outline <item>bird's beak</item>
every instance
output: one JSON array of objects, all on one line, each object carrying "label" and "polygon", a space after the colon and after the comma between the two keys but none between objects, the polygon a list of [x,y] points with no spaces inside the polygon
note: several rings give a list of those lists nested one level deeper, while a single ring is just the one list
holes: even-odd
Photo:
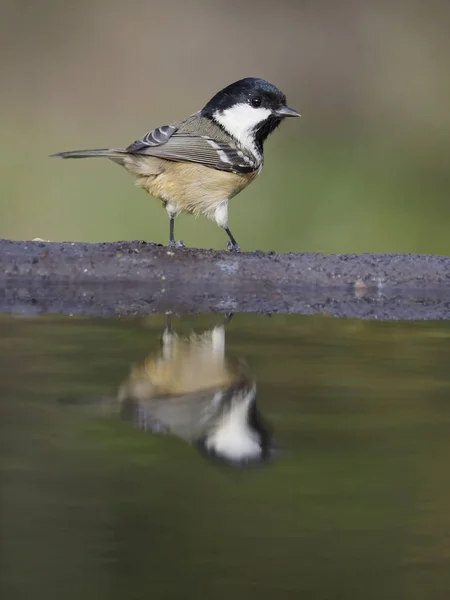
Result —
[{"label": "bird's beak", "polygon": [[287,106],[281,106],[280,108],[275,111],[274,110],[274,115],[278,117],[301,117],[300,113],[299,113],[293,109]]}]

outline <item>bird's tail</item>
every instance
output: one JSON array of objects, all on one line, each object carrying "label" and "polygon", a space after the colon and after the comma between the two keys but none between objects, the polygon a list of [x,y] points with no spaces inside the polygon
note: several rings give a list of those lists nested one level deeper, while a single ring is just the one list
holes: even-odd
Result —
[{"label": "bird's tail", "polygon": [[114,160],[122,160],[127,153],[125,149],[117,149],[112,148],[108,149],[95,149],[79,150],[63,152],[57,153],[50,156],[53,157],[60,157],[65,159],[70,158],[77,158],[100,157],[105,157]]}]

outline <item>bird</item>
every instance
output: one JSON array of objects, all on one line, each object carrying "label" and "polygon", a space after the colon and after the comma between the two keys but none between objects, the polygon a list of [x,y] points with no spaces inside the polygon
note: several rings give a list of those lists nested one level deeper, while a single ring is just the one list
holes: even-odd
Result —
[{"label": "bird", "polygon": [[163,334],[160,350],[147,356],[143,362],[133,367],[128,377],[119,387],[116,397],[121,418],[131,422],[140,429],[152,433],[169,433],[191,444],[207,458],[233,467],[239,467],[264,463],[272,458],[273,452],[272,436],[268,425],[260,414],[257,404],[257,385],[243,362],[230,359],[225,352],[225,323],[200,333],[194,332],[181,337],[173,330],[169,319]]},{"label": "bird", "polygon": [[266,80],[248,76],[229,85],[215,94],[201,110],[184,119],[154,129],[124,148],[108,148],[60,152],[51,156],[67,159],[98,157],[107,158],[122,166],[135,177],[135,184],[163,203],[169,217],[169,247],[184,247],[183,241],[175,241],[174,224],[176,216],[182,212],[205,216],[214,220],[228,235],[227,249],[239,252],[240,248],[228,225],[228,202],[252,182],[261,172],[264,160],[263,146],[266,139],[286,117],[300,117],[299,113],[287,105],[285,94]]},{"label": "bird", "polygon": [[159,347],[145,356],[143,360],[131,366],[128,374],[114,390],[107,394],[81,397],[66,395],[58,399],[61,405],[75,405],[93,410],[97,414],[116,416],[148,434],[169,434],[189,444],[208,460],[235,468],[266,464],[275,456],[275,449],[271,427],[259,410],[256,381],[242,359],[230,357],[226,350],[226,338],[225,329],[233,315],[228,312],[223,323],[203,331],[192,330],[186,334],[179,334],[173,329],[170,313],[162,336],[158,335],[160,342]]}]

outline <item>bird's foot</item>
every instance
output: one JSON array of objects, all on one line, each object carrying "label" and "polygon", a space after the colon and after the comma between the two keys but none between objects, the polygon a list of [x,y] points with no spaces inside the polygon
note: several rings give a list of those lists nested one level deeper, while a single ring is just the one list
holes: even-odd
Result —
[{"label": "bird's foot", "polygon": [[232,243],[230,240],[228,241],[227,242],[226,249],[229,251],[239,253],[241,252],[240,246],[237,244]]},{"label": "bird's foot", "polygon": [[170,240],[169,243],[169,247],[180,249],[178,248],[184,248],[186,247],[183,241],[181,240],[176,240],[178,241],[172,240]]}]

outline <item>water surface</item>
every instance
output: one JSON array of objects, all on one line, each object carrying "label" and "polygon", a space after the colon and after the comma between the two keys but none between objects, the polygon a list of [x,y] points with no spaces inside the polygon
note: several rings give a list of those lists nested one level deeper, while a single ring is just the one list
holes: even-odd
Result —
[{"label": "water surface", "polygon": [[[374,322],[317,317],[236,315],[226,328],[226,355],[256,386],[257,411],[270,436],[271,457],[243,468],[216,460],[179,429],[144,427],[141,419],[121,419],[119,391],[129,384],[133,367],[164,362],[161,343],[166,321],[164,316],[133,319],[103,319],[56,317],[0,317],[1,521],[0,595],[6,600],[39,599],[237,598],[398,599],[448,598],[450,583],[450,483],[448,472],[450,445],[450,324],[443,322]],[[172,319],[173,328],[184,340],[192,331],[209,333],[224,321],[221,315]],[[192,432],[198,414],[188,408]],[[194,367],[201,380],[204,361]],[[198,394],[187,399],[197,407]]]}]

